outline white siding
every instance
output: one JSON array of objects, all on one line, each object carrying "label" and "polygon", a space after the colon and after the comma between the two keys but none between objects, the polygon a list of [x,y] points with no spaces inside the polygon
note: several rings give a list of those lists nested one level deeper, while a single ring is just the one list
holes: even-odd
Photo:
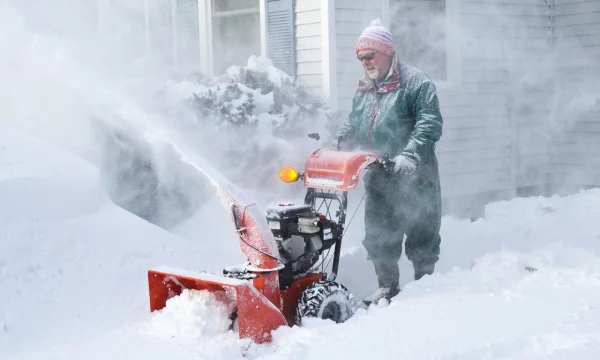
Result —
[{"label": "white siding", "polygon": [[555,17],[555,41],[559,59],[557,73],[561,84],[558,95],[559,101],[553,132],[555,143],[553,158],[553,181],[559,189],[563,186],[568,187],[600,186],[600,120],[600,97],[598,89],[600,81],[600,0],[556,0]]},{"label": "white siding", "polygon": [[[539,60],[549,51],[549,30],[550,8],[542,1],[500,0],[462,0],[460,4],[460,19],[450,20],[460,23],[459,37],[461,46],[462,85],[453,89],[455,94],[440,89],[440,99],[445,122],[443,135],[438,147],[443,193],[452,207],[453,198],[457,196],[474,196],[475,203],[482,199],[490,200],[513,197],[523,188],[548,185],[550,159],[549,152],[550,140],[547,130],[549,122],[552,94],[552,78],[547,75],[552,62],[545,63]],[[491,194],[484,197],[479,194]]]},{"label": "white siding", "polygon": [[323,91],[322,50],[321,25],[321,0],[301,0],[295,2],[296,59],[296,73],[298,81],[310,91],[317,95],[322,95]]},{"label": "white siding", "polygon": [[351,102],[360,77],[362,73],[362,68],[359,61],[356,59],[355,46],[356,41],[365,27],[369,25],[376,18],[382,18],[381,0],[364,1],[358,0],[337,0],[335,3],[335,28],[336,58],[333,64],[333,71],[337,71],[337,100],[338,108],[343,111],[348,111],[351,107]]},{"label": "white siding", "polygon": [[[551,62],[539,61],[550,48],[550,7],[542,0],[445,0],[447,9],[451,15],[446,24],[448,31],[452,28],[455,33],[448,37],[447,58],[451,58],[453,47],[459,47],[457,66],[447,63],[447,79],[459,79],[459,83],[437,81],[444,124],[444,132],[437,148],[444,201],[447,210],[463,207],[472,213],[481,202],[516,196],[518,188],[548,185],[550,160],[549,151],[551,144],[548,127],[552,106],[552,76],[548,76]],[[337,52],[338,102],[340,110],[350,110],[351,98],[362,70],[359,63],[354,59],[354,44],[362,29],[373,19],[381,16],[380,2],[349,1],[337,0],[335,9]],[[389,21],[394,22],[395,17],[392,13]]]}]

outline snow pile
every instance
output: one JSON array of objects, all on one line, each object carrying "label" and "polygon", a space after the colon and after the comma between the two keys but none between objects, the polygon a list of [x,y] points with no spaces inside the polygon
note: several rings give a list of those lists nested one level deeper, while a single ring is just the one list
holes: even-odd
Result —
[{"label": "snow pile", "polygon": [[[202,207],[201,215],[193,218],[200,230],[193,241],[179,238],[161,230],[112,205],[102,191],[96,169],[80,158],[7,127],[1,128],[0,145],[2,152],[0,191],[16,199],[1,203],[0,287],[11,291],[0,291],[0,359],[107,359],[162,359],[169,356],[181,359],[301,359],[326,358],[362,359],[370,357],[429,359],[502,358],[530,359],[597,358],[600,354],[600,308],[600,247],[597,241],[599,233],[600,190],[591,190],[567,197],[517,199],[488,205],[485,219],[471,221],[444,217],[443,226],[442,257],[436,273],[413,283],[409,263],[401,259],[403,290],[388,307],[360,310],[347,323],[339,324],[321,320],[306,321],[303,327],[281,328],[273,332],[274,342],[258,346],[240,339],[227,328],[231,303],[218,302],[214,293],[190,291],[171,299],[164,310],[149,313],[146,270],[161,265],[219,273],[223,267],[243,262],[232,224],[216,198]],[[362,231],[358,214],[345,242],[339,281],[359,296],[374,290],[375,278],[360,242]],[[89,192],[70,193],[55,185],[71,178]],[[63,203],[71,212],[35,212],[40,208],[57,208]],[[93,206],[78,206],[81,197],[90,200]],[[31,179],[39,191],[31,192]]]},{"label": "snow pile", "polygon": [[208,291],[198,291],[185,289],[180,296],[175,297],[168,300],[165,308],[155,316],[153,318],[153,326],[159,334],[167,338],[176,338],[188,341],[191,340],[198,340],[203,337],[209,337],[222,334],[228,331],[230,324],[229,316],[232,310],[232,303],[225,303],[213,293]]},{"label": "snow pile", "polygon": [[[248,59],[246,69],[257,72],[267,74],[267,79],[275,85],[275,86],[280,87],[287,83],[292,83],[293,79],[288,74],[274,66],[271,59],[261,56],[253,56]],[[226,72],[227,76],[233,79],[238,78],[240,73],[243,71],[241,66],[231,66]]]},{"label": "snow pile", "polygon": [[[304,327],[282,327],[274,332],[274,342],[258,346],[239,339],[225,327],[230,304],[219,305],[213,293],[189,292],[170,300],[165,310],[149,313],[147,270],[162,265],[215,273],[243,261],[234,227],[214,193],[214,183],[221,183],[207,163],[226,171],[230,178],[252,190],[258,203],[269,203],[274,193],[283,192],[275,185],[278,166],[285,162],[302,162],[309,149],[319,145],[304,134],[328,129],[326,111],[262,58],[251,58],[247,67],[232,68],[221,78],[173,81],[149,106],[148,90],[137,92],[114,79],[120,77],[100,66],[105,58],[87,63],[71,53],[91,39],[67,41],[31,30],[14,9],[16,2],[5,2],[0,10],[0,46],[7,66],[0,66],[3,81],[0,86],[0,286],[0,359],[259,359],[263,360],[333,358],[362,360],[366,358],[457,359],[596,359],[600,357],[600,222],[600,190],[591,190],[567,197],[517,199],[488,205],[485,217],[474,221],[444,217],[442,227],[442,254],[434,275],[413,282],[411,264],[401,258],[402,291],[388,307],[363,309],[343,325],[321,320],[306,321]],[[372,291],[376,284],[373,269],[361,244],[363,210],[361,206],[344,240],[339,279],[358,298]],[[179,208],[181,213],[162,224],[175,224],[178,237],[114,205],[114,196],[105,182],[114,180],[120,194],[130,192],[125,203],[145,209],[162,208],[145,216],[154,222]],[[361,191],[351,194],[350,213],[359,205]],[[100,149],[93,140],[102,128],[106,131]],[[286,185],[298,197],[300,188]],[[64,19],[78,17],[66,11]]]},{"label": "snow pile", "polygon": [[[0,125],[0,192],[3,200],[0,206],[0,307],[0,359],[29,357],[50,358],[65,358],[64,348],[76,351],[79,343],[125,328],[134,321],[149,319],[146,271],[160,265],[175,265],[192,269],[200,267],[214,272],[219,271],[223,264],[240,262],[237,241],[231,227],[209,227],[210,219],[206,219],[203,236],[188,240],[174,236],[136,217],[113,204],[104,190],[98,169],[80,157],[8,126]],[[213,212],[212,220],[226,219],[226,212]],[[210,252],[206,251],[206,243],[211,243]]]}]

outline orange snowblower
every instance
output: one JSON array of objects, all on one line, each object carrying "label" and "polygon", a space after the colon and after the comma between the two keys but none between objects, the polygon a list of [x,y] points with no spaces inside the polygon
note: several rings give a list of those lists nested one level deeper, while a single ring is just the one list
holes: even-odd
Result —
[{"label": "orange snowblower", "polygon": [[[306,192],[303,204],[280,203],[267,209],[266,216],[260,212],[256,205],[251,203],[233,188],[227,190],[222,186],[217,189],[217,196],[229,214],[239,238],[239,245],[247,260],[244,264],[225,268],[222,275],[218,275],[166,267],[158,267],[148,271],[150,306],[151,312],[165,308],[167,300],[182,293],[184,289],[211,291],[223,300],[235,304],[230,317],[232,331],[237,329],[240,338],[248,338],[257,343],[271,342],[271,332],[281,326],[301,325],[303,319],[314,317],[331,320],[341,324],[353,315],[357,307],[352,294],[342,285],[334,281],[337,276],[348,201],[348,192],[356,189],[361,174],[366,168],[391,169],[394,165],[387,157],[368,152],[345,152],[330,148],[321,147],[308,155],[303,173],[291,168],[282,169],[279,175],[282,181],[290,183],[303,180]],[[324,271],[329,266],[331,248],[333,248],[333,261],[330,274]],[[315,133],[308,136],[319,141],[319,135]]]}]

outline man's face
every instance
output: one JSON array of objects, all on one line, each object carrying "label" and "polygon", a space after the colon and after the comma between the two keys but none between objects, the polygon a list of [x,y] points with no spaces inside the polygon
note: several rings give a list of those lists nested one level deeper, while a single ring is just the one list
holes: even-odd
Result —
[{"label": "man's face", "polygon": [[357,54],[359,59],[366,70],[369,77],[374,80],[379,80],[385,76],[389,70],[390,62],[390,58],[386,55],[376,51],[372,50],[360,50]]}]

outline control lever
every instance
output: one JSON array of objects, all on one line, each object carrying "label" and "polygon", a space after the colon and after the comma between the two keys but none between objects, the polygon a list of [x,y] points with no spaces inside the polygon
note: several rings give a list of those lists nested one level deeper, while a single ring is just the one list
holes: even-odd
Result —
[{"label": "control lever", "polygon": [[317,133],[310,133],[309,132],[308,137],[316,140],[321,144],[321,147],[324,147],[324,145],[321,141],[320,139],[320,135]]}]

